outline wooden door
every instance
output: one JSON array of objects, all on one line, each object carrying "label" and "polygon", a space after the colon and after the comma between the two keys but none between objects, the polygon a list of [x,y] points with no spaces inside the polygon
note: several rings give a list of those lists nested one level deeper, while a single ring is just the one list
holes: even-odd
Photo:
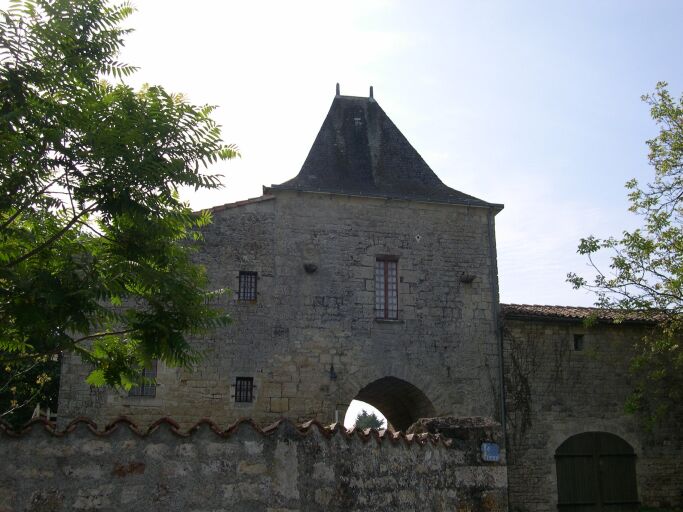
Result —
[{"label": "wooden door", "polygon": [[638,503],[634,451],[627,442],[615,435],[603,432],[586,432],[567,439],[557,450],[555,455],[556,461],[558,492],[558,509],[564,512],[592,512],[596,511],[615,512],[629,512],[638,510]]}]

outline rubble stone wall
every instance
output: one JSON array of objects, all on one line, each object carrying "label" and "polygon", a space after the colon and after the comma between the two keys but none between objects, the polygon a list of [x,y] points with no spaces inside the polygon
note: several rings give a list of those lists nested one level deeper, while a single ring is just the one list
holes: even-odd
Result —
[{"label": "rubble stone wall", "polygon": [[479,453],[479,429],[466,440],[450,442],[429,434],[411,436],[354,432],[308,424],[296,426],[286,420],[263,430],[248,422],[241,422],[223,432],[207,421],[187,432],[166,419],[156,424],[144,435],[128,422],[119,421],[105,432],[97,431],[93,424],[82,421],[72,424],[65,433],[56,435],[38,422],[19,436],[0,427],[0,512],[112,511],[135,510],[179,512],[394,511],[450,511],[455,510],[493,512],[506,510],[506,470],[503,457],[500,462],[483,462]]}]

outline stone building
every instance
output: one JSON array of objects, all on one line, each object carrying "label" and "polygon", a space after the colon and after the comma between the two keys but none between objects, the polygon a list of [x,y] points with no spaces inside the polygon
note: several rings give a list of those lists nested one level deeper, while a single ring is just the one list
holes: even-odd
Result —
[{"label": "stone building", "polygon": [[[683,437],[681,429],[681,411],[672,411],[672,416],[652,430],[644,428],[639,417],[625,412],[625,405],[632,390],[629,369],[634,343],[653,330],[654,324],[637,314],[625,316],[592,308],[516,305],[501,304],[504,349],[508,480],[511,509],[535,511],[559,510],[597,510],[597,502],[603,510],[639,510],[638,503],[650,507],[680,507],[683,503]],[[583,321],[589,318],[596,323],[588,328]]]},{"label": "stone building", "polygon": [[[284,416],[299,421],[315,419],[325,424],[343,420],[348,404],[355,398],[377,406],[395,429],[405,430],[420,418],[444,416],[493,418],[506,428],[510,509],[541,511],[559,507],[569,510],[634,510],[638,501],[654,506],[683,504],[682,436],[674,430],[645,434],[634,417],[623,414],[623,405],[630,390],[627,375],[628,347],[650,324],[636,317],[618,325],[606,317],[591,331],[583,327],[582,319],[596,312],[583,308],[499,305],[494,220],[504,207],[464,194],[443,184],[374,100],[372,90],[369,97],[336,96],[298,176],[282,184],[264,188],[262,197],[213,208],[213,224],[206,228],[204,249],[197,260],[206,267],[213,288],[231,288],[235,293],[220,303],[234,318],[232,325],[194,341],[204,357],[194,371],[156,366],[156,384],[124,393],[90,388],[83,382],[89,370],[73,355],[64,359],[58,412],[61,423],[82,415],[104,424],[123,414],[145,425],[167,415],[187,428],[203,416],[223,425],[247,416],[264,425]],[[619,468],[611,478],[600,474],[600,467]],[[570,503],[592,504],[585,509]]]}]

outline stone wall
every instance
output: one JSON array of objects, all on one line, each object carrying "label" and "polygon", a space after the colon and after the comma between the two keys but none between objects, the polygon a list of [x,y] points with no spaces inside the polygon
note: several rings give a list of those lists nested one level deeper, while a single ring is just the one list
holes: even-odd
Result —
[{"label": "stone wall", "polygon": [[[265,423],[284,415],[295,420],[343,421],[347,406],[367,385],[378,383],[367,396],[388,397],[382,408],[406,408],[412,423],[427,410],[432,415],[499,417],[499,363],[496,327],[497,292],[492,212],[486,208],[327,194],[280,191],[274,196],[214,210],[214,222],[205,232],[205,246],[197,258],[207,269],[213,287],[238,289],[238,271],[258,271],[258,300],[254,303],[228,298],[222,304],[234,318],[233,325],[194,342],[205,357],[193,371],[159,367],[157,397],[130,397],[110,391],[91,389],[82,382],[88,370],[74,357],[65,357],[58,414],[62,423],[84,414],[104,423],[125,414],[144,424],[167,414],[186,426],[202,416],[225,423],[247,415]],[[374,267],[377,256],[390,255],[398,258],[399,320],[379,321],[374,318]],[[234,403],[235,377],[254,377],[255,397],[252,403]],[[313,274],[303,270],[307,262],[318,268]],[[472,279],[463,283],[463,274]]]},{"label": "stone wall", "polygon": [[[649,327],[632,323],[614,324],[601,323],[588,329],[579,321],[520,318],[506,318],[504,324],[504,349],[510,507],[512,511],[557,511],[557,483],[555,451],[568,437],[585,432],[605,432],[617,435],[629,443],[635,451],[638,495],[642,504],[653,507],[683,506],[683,471],[680,466],[683,455],[683,437],[679,423],[671,421],[648,433],[637,416],[625,412],[625,404],[632,389],[628,370],[634,342],[643,336]],[[574,334],[583,334],[583,350],[574,350]]]},{"label": "stone wall", "polygon": [[129,510],[203,512],[367,511],[473,511],[492,512],[506,510],[506,472],[503,458],[500,462],[483,462],[479,454],[480,442],[500,435],[500,426],[486,424],[487,439],[481,438],[481,425],[462,439],[448,440],[429,434],[407,436],[373,431],[357,432],[311,423],[298,426],[283,420],[263,430],[244,420],[223,431],[214,424],[205,421],[184,432],[170,420],[157,421],[147,432],[140,432],[132,423],[122,420],[99,432],[93,423],[82,420],[69,425],[65,432],[56,433],[36,422],[20,435],[0,427],[0,512],[53,512],[87,510],[110,511]]}]

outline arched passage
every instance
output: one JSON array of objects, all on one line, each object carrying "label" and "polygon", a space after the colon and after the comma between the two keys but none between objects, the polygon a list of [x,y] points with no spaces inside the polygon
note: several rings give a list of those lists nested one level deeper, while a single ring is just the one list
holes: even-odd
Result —
[{"label": "arched passage", "polygon": [[555,454],[557,474],[558,498],[558,509],[563,511],[584,512],[609,510],[618,511],[637,511],[639,505],[637,491],[634,450],[629,443],[614,434],[603,432],[585,432],[569,438],[558,447]]},{"label": "arched passage", "polygon": [[401,379],[393,377],[384,377],[372,382],[360,390],[355,399],[371,404],[382,412],[392,426],[398,430],[405,430],[419,418],[436,416],[434,406],[425,394],[415,386]]}]

